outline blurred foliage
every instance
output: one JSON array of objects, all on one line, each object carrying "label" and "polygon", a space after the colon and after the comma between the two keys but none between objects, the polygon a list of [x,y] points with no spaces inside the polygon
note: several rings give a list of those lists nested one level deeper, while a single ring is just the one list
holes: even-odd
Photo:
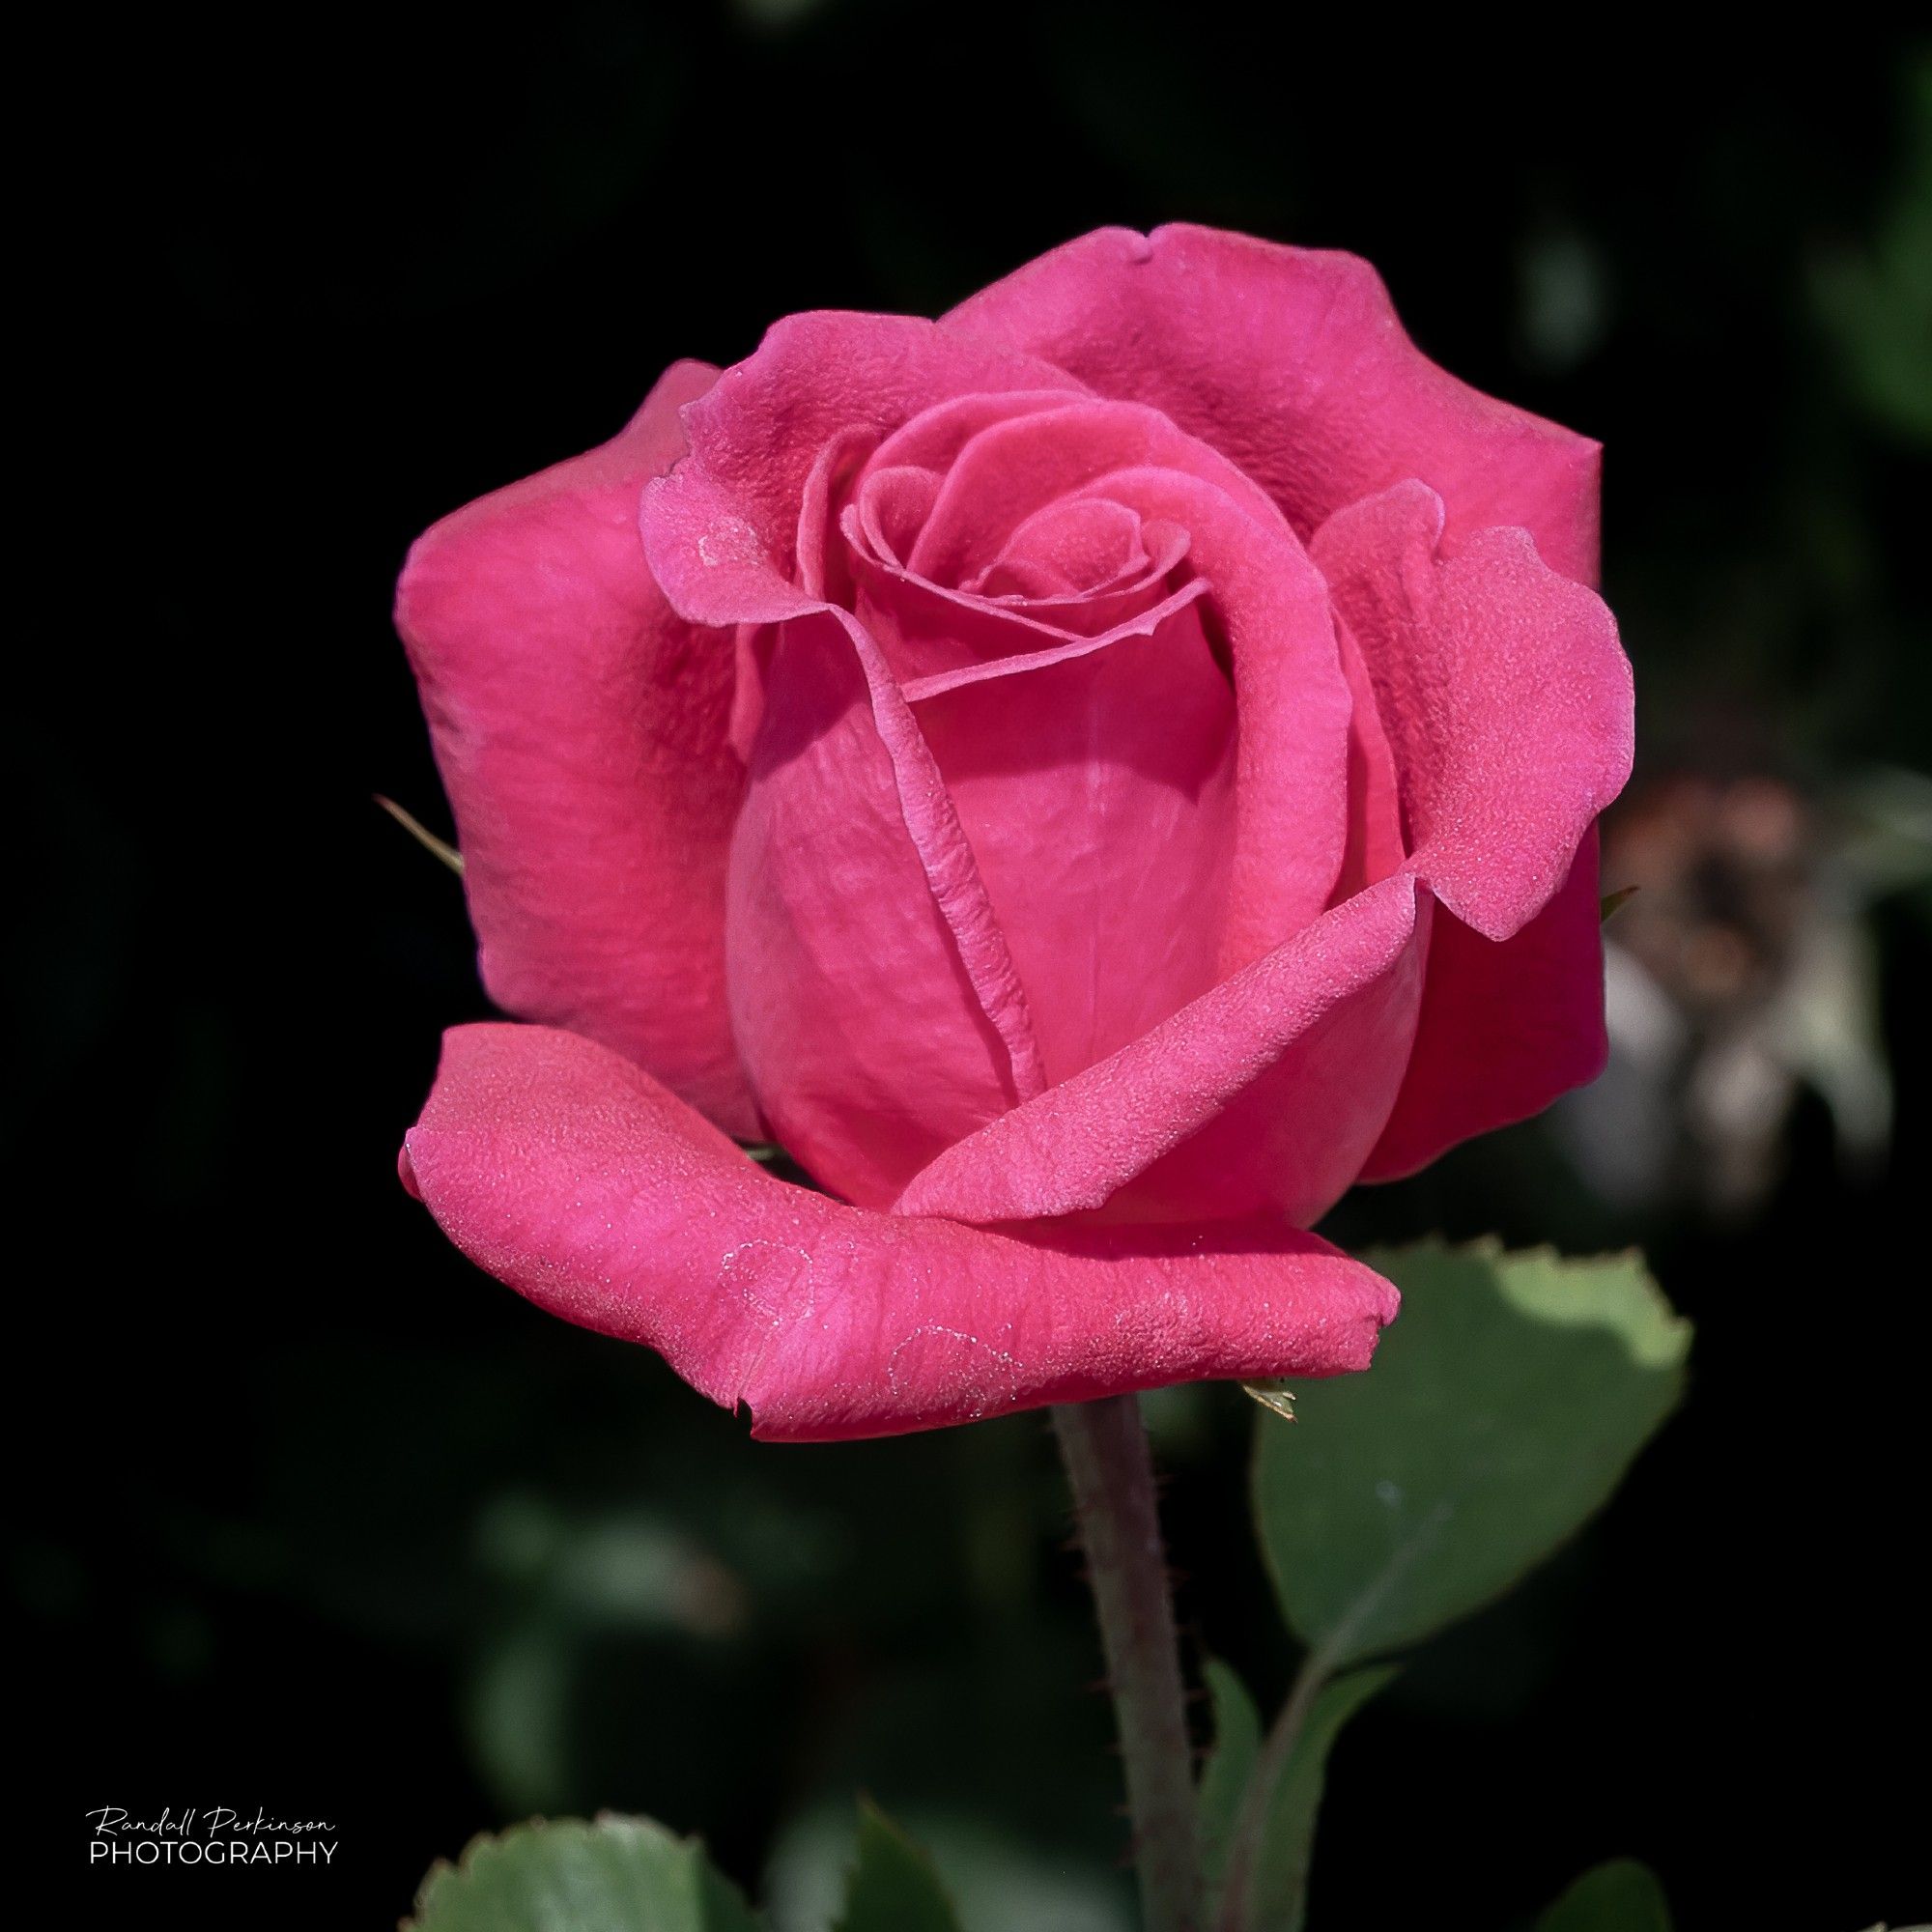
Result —
[{"label": "blurred foliage", "polygon": [[833,1932],[958,1932],[958,1921],[928,1857],[874,1806],[864,1805],[861,1814],[859,1842],[841,1912]]},{"label": "blurred foliage", "polygon": [[1304,1923],[1328,1757],[1346,1722],[1397,1676],[1393,1665],[1363,1662],[1412,1649],[1510,1589],[1571,1537],[1607,1501],[1634,1456],[1681,1399],[1690,1334],[1634,1255],[1567,1261],[1548,1250],[1507,1255],[1493,1239],[1456,1249],[1429,1242],[1369,1259],[1403,1291],[1403,1315],[1379,1346],[1373,1373],[1306,1387],[1293,1416],[1264,1414],[1257,1420],[1253,1486],[1256,1526],[1283,1615],[1307,1649],[1287,1698],[1264,1733],[1247,1690],[1224,1664],[1210,1668],[1216,1744],[1203,1785],[1203,1832],[1215,1923],[1252,1932],[1299,1932]]},{"label": "blurred foliage", "polygon": [[456,1864],[440,1864],[427,1877],[404,1932],[758,1932],[758,1921],[734,1889],[711,1866],[699,1843],[676,1838],[650,1821],[606,1815],[593,1822],[532,1823],[471,1844]]},{"label": "blurred foliage", "polygon": [[1536,1932],[1671,1932],[1671,1919],[1666,1901],[1654,1874],[1641,1863],[1625,1860],[1606,1862],[1582,1875],[1538,1920]]},{"label": "blurred foliage", "polygon": [[1403,1315],[1378,1347],[1374,1374],[1312,1385],[1300,1395],[1295,1425],[1259,1428],[1253,1490],[1262,1544],[1285,1616],[1327,1672],[1416,1642],[1502,1594],[1605,1503],[1634,1457],[1680,1399],[1690,1335],[1634,1255],[1578,1261],[1545,1251],[1508,1255],[1489,1241],[1457,1250],[1430,1244],[1367,1257],[1403,1291]]},{"label": "blurred foliage", "polygon": [[[535,1821],[472,1842],[456,1862],[439,1862],[425,1880],[404,1932],[761,1932],[767,1922],[717,1870],[698,1839],[679,1839],[652,1820],[606,1814],[591,1821]],[[861,1804],[857,1841],[833,1932],[959,1932],[957,1919],[929,1857],[874,1805]]]},{"label": "blurred foliage", "polygon": [[1831,256],[1817,267],[1816,294],[1821,315],[1841,348],[1849,389],[1883,427],[1920,444],[1932,443],[1932,57],[1920,57],[1909,71],[1908,146],[1899,176],[1865,248]]}]

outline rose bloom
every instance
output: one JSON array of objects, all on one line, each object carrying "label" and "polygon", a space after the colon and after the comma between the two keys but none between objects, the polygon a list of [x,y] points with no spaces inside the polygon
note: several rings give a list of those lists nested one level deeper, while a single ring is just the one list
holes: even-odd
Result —
[{"label": "rose bloom", "polygon": [[[1354,1181],[1396,1178],[1595,1075],[1605,1054],[1594,820],[1629,775],[1632,678],[1596,576],[1599,446],[1459,384],[1413,348],[1365,262],[1186,226],[1090,234],[1036,261],[939,320],[817,312],[787,317],[736,367],[674,364],[615,440],[452,514],[414,545],[396,606],[457,823],[487,990],[523,1021],[455,1028],[403,1158],[404,1179],[466,1254],[546,1310],[660,1350],[685,1379],[774,1439],[867,1436],[1195,1378],[1326,1375],[1364,1367],[1398,1297],[1383,1279],[1307,1231]],[[731,1137],[779,1141],[823,1192],[770,1176]]]}]

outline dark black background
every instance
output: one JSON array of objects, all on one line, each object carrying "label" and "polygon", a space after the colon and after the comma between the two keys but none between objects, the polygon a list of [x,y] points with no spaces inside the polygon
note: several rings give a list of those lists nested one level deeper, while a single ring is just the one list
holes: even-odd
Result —
[{"label": "dark black background", "polygon": [[[1606,442],[1605,587],[1638,668],[1644,764],[1774,770],[1811,797],[1882,763],[1928,764],[1922,393],[1900,382],[1891,308],[1925,233],[1926,53],[1881,38],[1799,39],[1770,56],[1361,21],[1258,23],[1210,7],[914,8],[808,0],[778,20],[742,9],[549,5],[509,22],[458,9],[154,28],[76,54],[70,115],[31,198],[73,254],[89,329],[60,397],[72,421],[53,507],[76,558],[16,565],[53,589],[53,616],[19,648],[60,681],[13,739],[33,914],[10,959],[20,1034],[8,1128],[16,1225],[55,1231],[14,1285],[14,1693],[30,1719],[9,1747],[73,1923],[178,1903],[203,1923],[392,1923],[429,1860],[529,1809],[645,1808],[695,1831],[751,1886],[786,1821],[868,1787],[968,1867],[1050,1872],[1117,1908],[1115,1772],[1052,1463],[1038,1419],[836,1450],[758,1448],[649,1358],[544,1320],[464,1264],[393,1182],[394,1148],[426,1089],[442,1025],[483,1012],[458,888],[370,806],[379,789],[447,824],[387,602],[407,541],[446,508],[611,434],[671,356],[738,357],[779,313],[818,305],[933,311],[1088,226],[1188,217],[1369,255],[1425,348],[1463,376]],[[1350,1240],[1434,1227],[1586,1248],[1641,1240],[1700,1334],[1691,1399],[1600,1523],[1520,1596],[1436,1646],[1338,1748],[1313,1904],[1318,1927],[1519,1923],[1588,1862],[1628,1851],[1658,1866],[1686,1927],[1853,1927],[1932,1914],[1923,1847],[1926,912],[1910,895],[1873,912],[1900,1118],[1885,1176],[1843,1179],[1819,1107],[1800,1107],[1786,1179],[1750,1219],[1608,1210],[1527,1127],[1341,1210]],[[1184,1616],[1266,1690],[1288,1670],[1242,1520],[1242,1399],[1212,1390],[1157,1408]],[[89,1871],[83,1812],[233,1803],[338,1820],[342,1846],[327,1875]],[[79,152],[111,155],[105,179],[55,196]]]}]

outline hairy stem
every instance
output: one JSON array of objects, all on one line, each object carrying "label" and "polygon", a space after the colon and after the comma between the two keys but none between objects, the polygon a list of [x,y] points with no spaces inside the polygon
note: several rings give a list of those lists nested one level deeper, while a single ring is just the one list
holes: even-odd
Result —
[{"label": "hairy stem", "polygon": [[1193,1773],[1175,1622],[1159,1525],[1151,1463],[1136,1397],[1127,1395],[1053,1409],[1054,1423],[1073,1496],[1108,1672],[1123,1766],[1145,1932],[1200,1932],[1200,1889]]}]

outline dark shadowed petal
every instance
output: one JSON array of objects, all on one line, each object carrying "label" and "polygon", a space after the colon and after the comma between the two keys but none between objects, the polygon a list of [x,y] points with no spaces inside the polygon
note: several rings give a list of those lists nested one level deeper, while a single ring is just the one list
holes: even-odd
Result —
[{"label": "dark shadowed petal", "polygon": [[1394,1112],[1362,1175],[1364,1180],[1391,1179],[1414,1172],[1462,1140],[1528,1117],[1601,1073],[1607,1056],[1596,833],[1587,834],[1563,887],[1536,917],[1505,942],[1492,942],[1438,907],[1434,925],[1415,1048]]}]

